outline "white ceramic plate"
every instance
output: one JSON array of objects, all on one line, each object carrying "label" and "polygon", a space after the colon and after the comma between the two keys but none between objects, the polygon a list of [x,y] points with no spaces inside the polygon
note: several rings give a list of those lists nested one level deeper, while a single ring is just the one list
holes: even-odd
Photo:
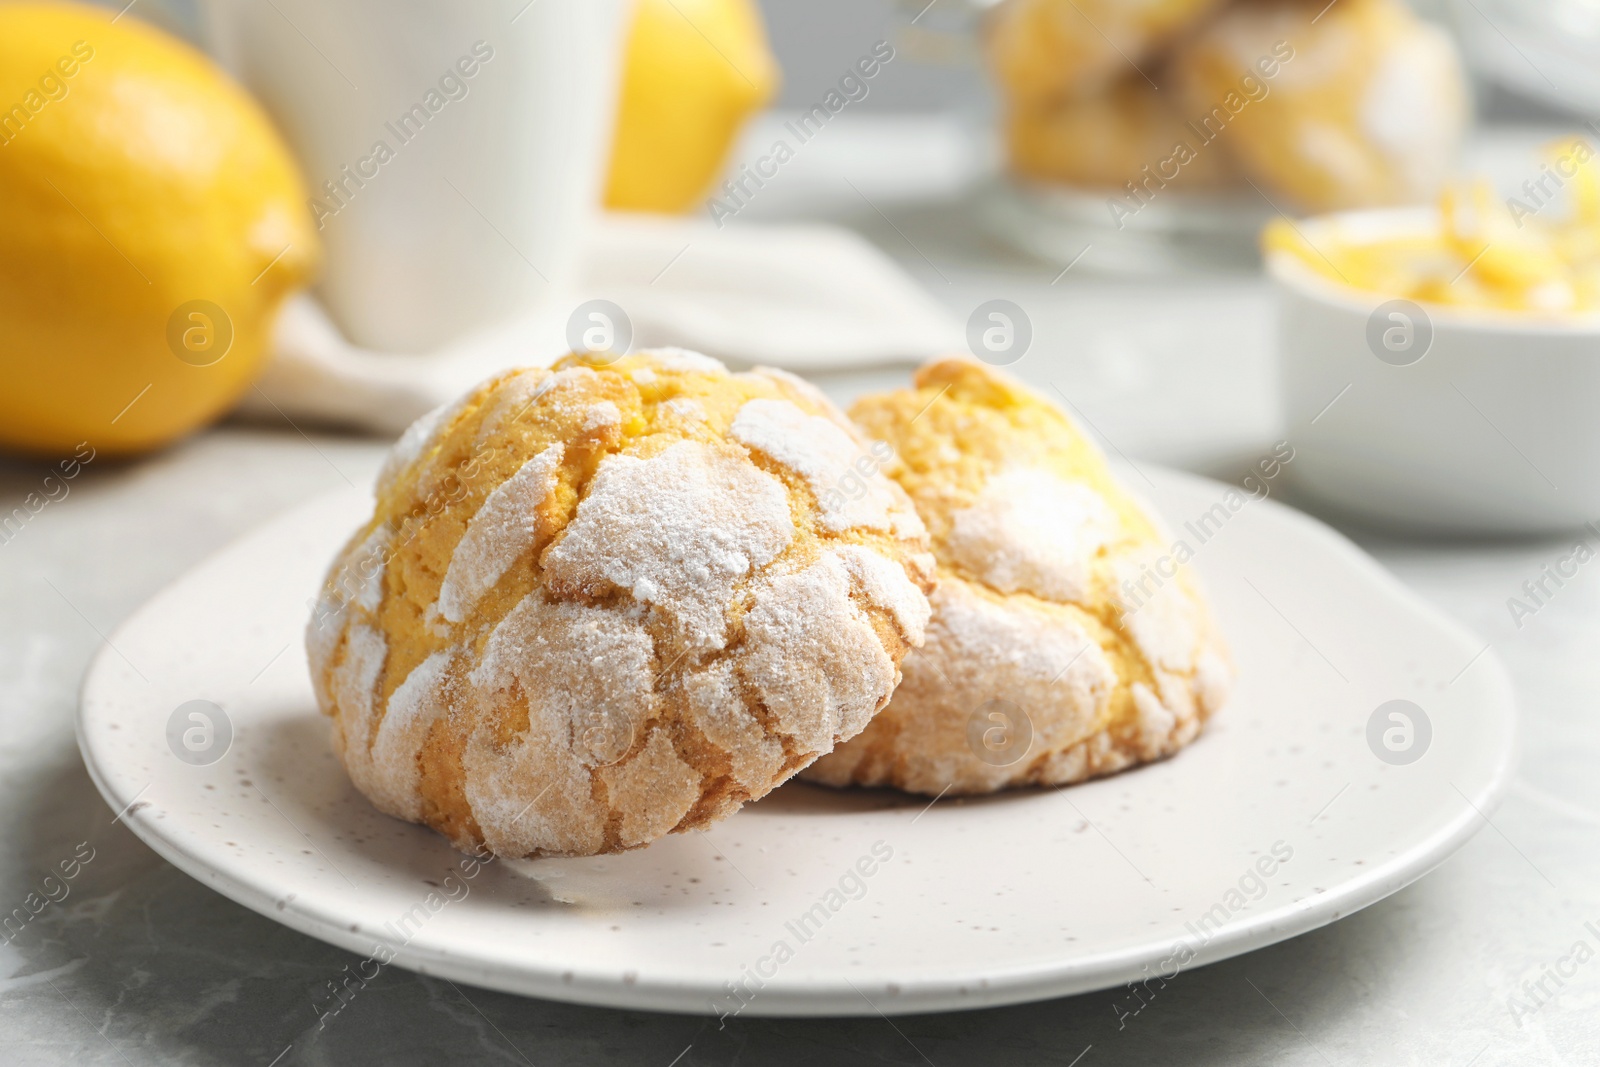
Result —
[{"label": "white ceramic plate", "polygon": [[[1227,486],[1149,468],[1150,496],[1195,553],[1241,672],[1236,694],[1200,741],[1171,761],[1069,789],[935,803],[890,792],[836,792],[794,782],[707,832],[679,835],[619,857],[468,864],[433,832],[379,815],[347,782],[313,702],[300,643],[309,600],[332,553],[371,505],[353,491],[313,501],[208,560],[135,614],[94,661],[83,691],[78,735],[85,760],[106,801],[164,858],[233,899],[289,926],[367,956],[481,986],[572,1001],[671,1011],[791,1015],[929,1011],[1009,1003],[1091,990],[1232,956],[1323,925],[1392,893],[1432,869],[1477,830],[1504,792],[1514,752],[1511,686],[1491,652],[1417,599],[1335,532],[1271,501],[1249,501],[1200,539],[1185,526],[1227,499]],[[225,757],[202,767],[179,760],[167,740],[175,709],[194,699],[222,706],[234,733]],[[1367,740],[1373,710],[1393,698],[1415,701],[1432,725],[1424,756],[1404,766],[1380,760]]]}]

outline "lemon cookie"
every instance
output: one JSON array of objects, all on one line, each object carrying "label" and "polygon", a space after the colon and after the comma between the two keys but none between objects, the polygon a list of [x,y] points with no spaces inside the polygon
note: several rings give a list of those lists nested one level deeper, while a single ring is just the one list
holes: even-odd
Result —
[{"label": "lemon cookie", "polygon": [[[1450,174],[1469,119],[1468,86],[1461,62],[1448,34],[1416,17],[1400,0],[1343,0],[1331,6],[1317,0],[1248,0],[1224,13],[1173,56],[1173,69],[1190,120],[1224,128],[1219,141],[1249,176],[1303,210],[1319,211],[1423,201],[1435,197]],[[1243,78],[1253,78],[1264,60],[1277,70],[1264,97],[1246,96]]]},{"label": "lemon cookie", "polygon": [[1219,5],[1221,0],[1004,0],[985,19],[984,46],[989,66],[1005,94],[1015,103],[1054,102],[1101,87],[1129,72],[1141,77],[1153,52]]},{"label": "lemon cookie", "polygon": [[1117,80],[1103,92],[1049,104],[1014,104],[1006,114],[1004,133],[1010,167],[1016,175],[1037,181],[1124,191],[1129,183],[1151,193],[1173,182],[1176,189],[1197,192],[1242,184],[1224,151],[1213,149],[1172,109],[1164,96],[1137,75]]},{"label": "lemon cookie", "polygon": [[939,570],[925,645],[905,659],[903,682],[890,704],[858,737],[812,765],[803,776],[830,785],[892,786],[929,795],[984,793],[1011,786],[1068,784],[1167,756],[1192,740],[1223,701],[1231,683],[1231,666],[1191,575],[1172,564],[1173,541],[1114,478],[1097,448],[1054,406],[976,362],[952,359],[930,364],[917,374],[913,389],[861,399],[851,413],[865,433],[888,442],[896,452],[888,472],[905,488],[928,526]]},{"label": "lemon cookie", "polygon": [[731,372],[705,356],[670,349],[594,366],[571,356],[553,369],[508,372],[413,426],[396,446],[378,481],[376,513],[335,559],[306,639],[319,705],[334,719],[334,742],[354,784],[383,812],[432,826],[465,850],[484,845],[501,856],[582,855],[625,850],[727,815],[860,731],[891,697],[904,653],[922,642],[933,570],[922,523],[849,422],[815,389],[779,371]]}]

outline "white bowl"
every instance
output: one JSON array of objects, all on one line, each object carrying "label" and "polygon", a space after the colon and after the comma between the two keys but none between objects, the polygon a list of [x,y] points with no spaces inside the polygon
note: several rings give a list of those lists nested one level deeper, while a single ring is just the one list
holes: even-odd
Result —
[{"label": "white bowl", "polygon": [[[1288,438],[1295,451],[1286,471],[1297,492],[1367,522],[1433,533],[1504,535],[1568,531],[1600,517],[1600,314],[1545,319],[1530,314],[1399,302],[1334,282],[1288,253],[1275,252],[1266,261],[1277,293],[1279,359]],[[1437,226],[1437,214],[1427,208],[1345,213],[1295,224],[1314,247]]]}]

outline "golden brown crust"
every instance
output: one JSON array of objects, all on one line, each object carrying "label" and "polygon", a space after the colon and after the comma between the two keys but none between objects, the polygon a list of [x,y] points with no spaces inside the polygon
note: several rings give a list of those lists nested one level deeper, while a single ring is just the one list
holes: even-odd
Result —
[{"label": "golden brown crust", "polygon": [[887,785],[931,795],[984,793],[1011,786],[1067,784],[1169,755],[1193,739],[1227,694],[1232,668],[1192,578],[1183,567],[1165,579],[1149,568],[1172,544],[1144,508],[1116,483],[1097,448],[1057,408],[972,360],[949,359],[921,369],[913,389],[863,398],[851,411],[864,430],[896,450],[888,473],[908,491],[930,531],[940,574],[925,646],[906,659],[903,682],[890,704],[860,736],[813,764],[802,776],[825,784]]},{"label": "golden brown crust", "polygon": [[376,512],[334,563],[306,639],[319,704],[333,717],[335,746],[357,787],[388,813],[435,827],[463,849],[485,846],[502,855],[589,854],[632,848],[729,814],[863,728],[890,697],[905,653],[922,640],[933,573],[924,532],[903,492],[879,473],[866,478],[855,463],[869,448],[821,395],[775,372],[733,373],[693,352],[662,351],[593,366],[577,361],[502,375],[407,432],[380,477]]}]

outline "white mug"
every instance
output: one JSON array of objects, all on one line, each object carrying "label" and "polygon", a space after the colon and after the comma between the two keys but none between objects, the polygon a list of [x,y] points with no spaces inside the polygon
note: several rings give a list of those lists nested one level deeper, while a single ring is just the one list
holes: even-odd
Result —
[{"label": "white mug", "polygon": [[587,223],[597,209],[612,134],[622,38],[623,0],[485,0],[468,4],[428,0],[201,0],[202,38],[220,61],[254,93],[274,119],[303,166],[326,255],[319,295],[348,340],[365,348],[423,353],[537,307],[558,293],[576,265]]}]

